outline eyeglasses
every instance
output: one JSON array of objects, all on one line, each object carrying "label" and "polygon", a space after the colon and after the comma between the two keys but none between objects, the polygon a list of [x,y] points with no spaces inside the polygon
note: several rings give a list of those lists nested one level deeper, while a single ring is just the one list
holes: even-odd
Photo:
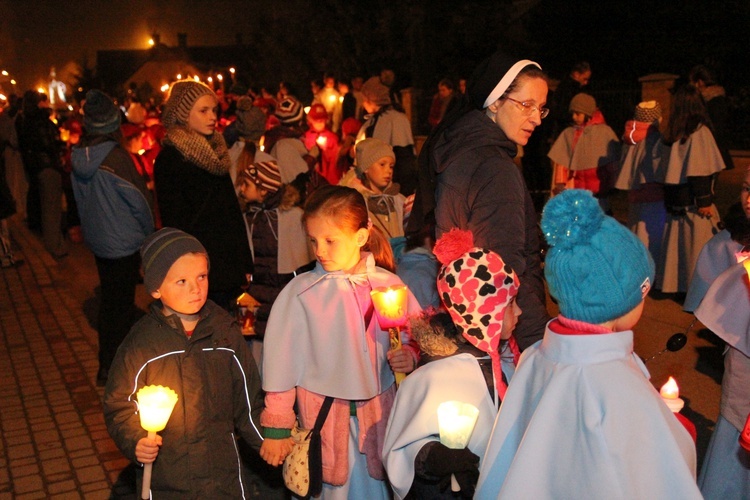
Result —
[{"label": "eyeglasses", "polygon": [[550,110],[548,108],[540,107],[535,104],[524,101],[519,101],[510,97],[506,96],[505,98],[513,102],[521,107],[522,114],[526,116],[530,116],[534,111],[538,111],[540,114],[540,118],[543,119],[548,115]]}]

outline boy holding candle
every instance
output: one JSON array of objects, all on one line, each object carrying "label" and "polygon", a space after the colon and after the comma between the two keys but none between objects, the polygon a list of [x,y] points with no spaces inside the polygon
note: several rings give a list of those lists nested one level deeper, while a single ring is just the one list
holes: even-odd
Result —
[{"label": "boy holding candle", "polygon": [[[140,464],[154,463],[151,489],[152,497],[179,498],[240,498],[249,486],[238,450],[237,435],[257,451],[260,447],[262,439],[257,422],[263,404],[258,371],[248,348],[233,317],[207,298],[209,261],[205,248],[196,238],[174,228],[164,228],[146,239],[141,248],[145,287],[156,300],[151,306],[148,314],[136,323],[120,347],[110,370],[104,397],[104,414],[109,434],[126,457]],[[178,393],[178,400],[165,429],[152,440],[140,424],[136,394],[140,388],[149,385],[163,385]]]},{"label": "boy holding candle", "polygon": [[560,314],[548,324],[544,338],[524,352],[503,402],[480,471],[476,498],[652,498],[701,499],[695,480],[696,454],[692,439],[649,382],[647,370],[633,350],[633,328],[640,317],[654,274],[654,264],[647,250],[635,235],[611,217],[606,217],[589,191],[573,189],[565,191],[548,202],[542,217],[542,229],[551,248],[546,256],[545,275],[552,295],[559,302]]}]

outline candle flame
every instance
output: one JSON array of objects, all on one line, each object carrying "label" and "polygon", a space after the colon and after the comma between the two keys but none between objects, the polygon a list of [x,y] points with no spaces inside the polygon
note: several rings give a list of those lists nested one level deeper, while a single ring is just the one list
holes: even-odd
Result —
[{"label": "candle flame", "polygon": [[395,285],[388,287],[376,287],[371,293],[376,315],[378,318],[381,328],[386,329],[392,327],[400,327],[406,323],[408,290],[405,285]]},{"label": "candle flame", "polygon": [[663,398],[668,399],[677,399],[679,396],[679,388],[674,378],[670,376],[667,382],[662,386],[660,390],[660,394]]}]

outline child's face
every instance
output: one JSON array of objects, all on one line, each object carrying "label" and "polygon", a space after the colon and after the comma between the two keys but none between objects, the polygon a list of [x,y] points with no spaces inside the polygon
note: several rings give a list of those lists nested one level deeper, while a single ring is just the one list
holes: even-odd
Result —
[{"label": "child's face", "polygon": [[522,313],[522,311],[515,297],[507,307],[503,321],[500,336],[501,340],[506,340],[510,338],[518,322],[518,318]]},{"label": "child's face", "polygon": [[315,132],[319,133],[325,130],[326,126],[326,120],[325,120],[308,119],[308,123],[311,129]]},{"label": "child's face", "polygon": [[583,113],[574,111],[573,113],[572,111],[572,118],[574,123],[579,126],[584,125],[586,121],[586,115]]},{"label": "child's face", "polygon": [[217,104],[216,99],[211,95],[204,95],[197,100],[190,112],[188,120],[188,128],[203,135],[210,135],[214,133],[217,120],[216,108]]},{"label": "child's face", "polygon": [[354,232],[347,228],[343,228],[337,225],[334,218],[327,216],[313,216],[306,219],[306,230],[317,260],[327,272],[340,271],[349,271],[357,265],[360,259],[360,249],[367,241],[369,234],[368,229],[360,229]]},{"label": "child's face", "polygon": [[365,175],[369,182],[372,189],[377,192],[382,193],[390,184],[392,180],[395,163],[394,159],[390,157],[383,157],[378,160],[366,170]]},{"label": "child's face", "polygon": [[741,204],[745,214],[748,219],[750,219],[750,176],[747,177],[743,183],[741,190],[740,197]]},{"label": "child's face", "polygon": [[182,256],[173,263],[161,285],[152,295],[156,299],[161,299],[162,303],[177,312],[184,314],[194,314],[200,311],[207,299],[208,289],[208,264],[206,255],[190,253]]},{"label": "child's face", "polygon": [[239,193],[242,198],[248,202],[255,202],[259,203],[263,201],[268,191],[264,189],[259,187],[254,183],[248,179],[243,178],[239,186]]}]

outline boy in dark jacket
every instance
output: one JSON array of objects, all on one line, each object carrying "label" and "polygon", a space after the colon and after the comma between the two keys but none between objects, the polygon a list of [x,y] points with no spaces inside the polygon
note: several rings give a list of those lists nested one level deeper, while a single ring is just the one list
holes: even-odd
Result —
[{"label": "boy in dark jacket", "polygon": [[[175,228],[165,228],[148,237],[141,248],[145,286],[155,299],[148,314],[135,325],[119,349],[112,366],[104,395],[104,415],[109,433],[125,456],[140,464],[154,463],[150,494],[155,498],[242,498],[249,485],[243,469],[237,442],[238,436],[255,449],[259,449],[262,439],[257,422],[263,403],[258,371],[234,318],[207,298],[209,261],[205,248],[197,239]],[[165,429],[152,440],[140,424],[136,394],[140,388],[149,385],[163,385],[177,392],[178,400]],[[138,472],[139,491],[142,477]]]}]

